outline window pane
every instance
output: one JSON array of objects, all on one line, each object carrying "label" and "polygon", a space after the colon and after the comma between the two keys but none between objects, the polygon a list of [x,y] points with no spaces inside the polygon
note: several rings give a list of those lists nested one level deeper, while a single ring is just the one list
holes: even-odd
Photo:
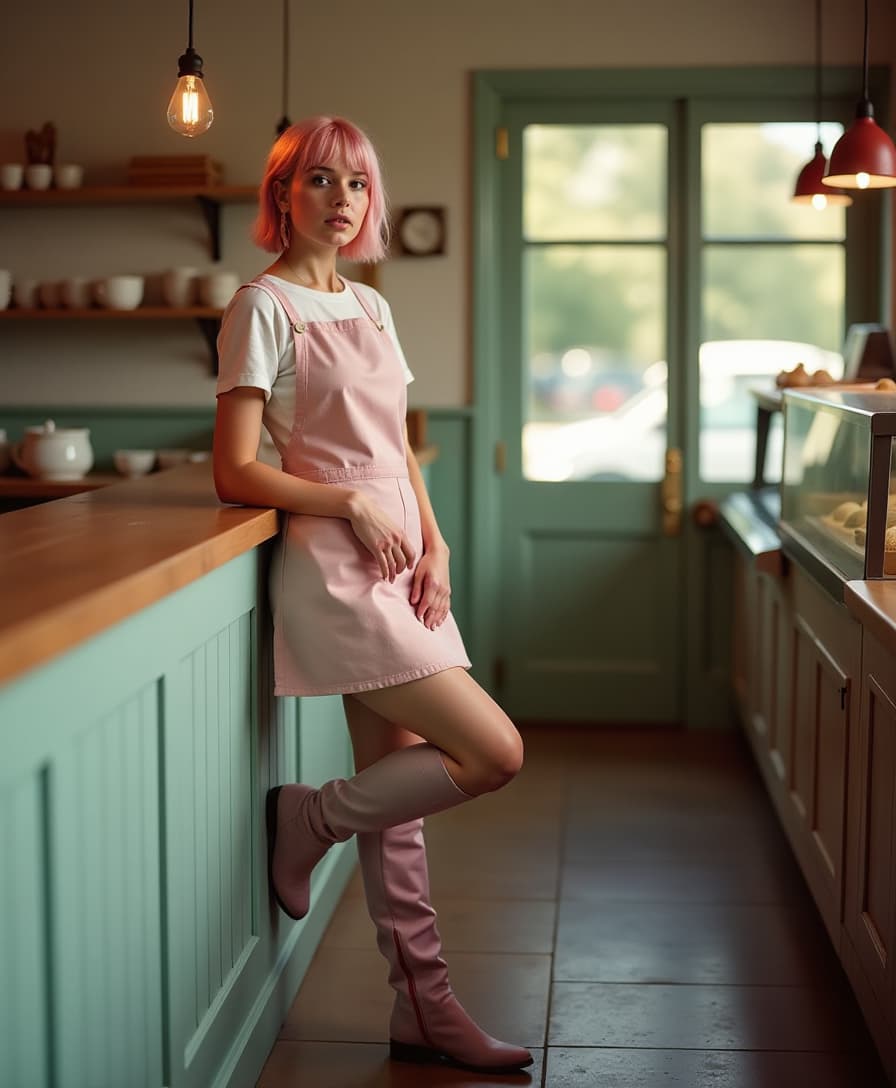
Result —
[{"label": "window pane", "polygon": [[656,480],[662,478],[666,423],[665,340],[666,257],[664,246],[539,246],[526,253],[524,297],[529,364],[523,384],[526,398],[523,437],[524,475],[534,480],[611,479]]},{"label": "window pane", "polygon": [[[754,124],[708,124],[702,128],[702,224],[704,237],[793,238],[842,240],[845,236],[845,209],[831,206],[819,212],[811,206],[790,203],[799,170],[813,157],[818,128],[814,123]],[[822,126],[822,141],[828,155],[843,130],[840,124],[827,123]]]},{"label": "window pane", "polygon": [[839,350],[844,334],[845,250],[841,245],[763,246],[711,244],[704,247],[702,277],[702,327],[705,340],[750,339],[761,338],[805,341],[832,350]]},{"label": "window pane", "polygon": [[[802,362],[808,371],[827,370],[835,380],[842,375],[842,357],[837,349],[842,342],[845,277],[845,254],[842,246],[713,246],[705,248],[703,272],[703,314],[706,341],[700,349],[700,477],[706,481],[745,482],[753,479],[755,451],[756,402],[750,393],[750,388],[773,388],[775,375]],[[769,438],[766,479],[771,483],[780,478],[782,429],[775,423]]]},{"label": "window pane", "polygon": [[663,239],[666,234],[666,175],[667,135],[664,125],[631,125],[587,126],[531,125],[524,130],[524,236],[530,240],[576,240]]}]

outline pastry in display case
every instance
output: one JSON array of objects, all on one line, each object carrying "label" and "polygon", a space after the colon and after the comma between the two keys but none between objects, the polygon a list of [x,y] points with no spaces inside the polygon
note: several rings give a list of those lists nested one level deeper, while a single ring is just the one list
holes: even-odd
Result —
[{"label": "pastry in display case", "polygon": [[780,531],[786,550],[793,552],[825,584],[835,592],[844,580],[896,577],[896,391],[870,386],[866,392],[841,389],[787,390],[784,395],[784,462],[781,489]]}]

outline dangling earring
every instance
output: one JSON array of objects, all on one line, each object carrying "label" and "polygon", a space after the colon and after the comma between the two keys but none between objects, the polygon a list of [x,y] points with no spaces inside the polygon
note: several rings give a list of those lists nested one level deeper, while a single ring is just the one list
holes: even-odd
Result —
[{"label": "dangling earring", "polygon": [[281,209],[280,222],[280,238],[282,249],[288,250],[290,242],[290,234],[288,218],[286,209]]}]

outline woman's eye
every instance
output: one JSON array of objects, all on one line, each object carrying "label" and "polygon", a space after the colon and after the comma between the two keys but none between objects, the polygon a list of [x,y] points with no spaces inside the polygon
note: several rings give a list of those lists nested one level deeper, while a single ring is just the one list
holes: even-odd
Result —
[{"label": "woman's eye", "polygon": [[366,189],[367,184],[364,180],[357,179],[352,182],[352,186],[356,189],[360,191]]},{"label": "woman's eye", "polygon": [[323,184],[329,184],[329,178],[323,175],[316,175],[312,177],[312,184],[316,185]]}]

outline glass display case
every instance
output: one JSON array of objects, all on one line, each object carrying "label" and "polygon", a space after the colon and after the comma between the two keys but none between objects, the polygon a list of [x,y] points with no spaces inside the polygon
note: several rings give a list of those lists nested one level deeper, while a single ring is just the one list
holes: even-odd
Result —
[{"label": "glass display case", "polygon": [[833,592],[842,591],[843,580],[896,577],[896,416],[896,392],[856,392],[828,389],[807,391],[786,390],[783,399],[785,425],[780,530],[784,546]]}]

